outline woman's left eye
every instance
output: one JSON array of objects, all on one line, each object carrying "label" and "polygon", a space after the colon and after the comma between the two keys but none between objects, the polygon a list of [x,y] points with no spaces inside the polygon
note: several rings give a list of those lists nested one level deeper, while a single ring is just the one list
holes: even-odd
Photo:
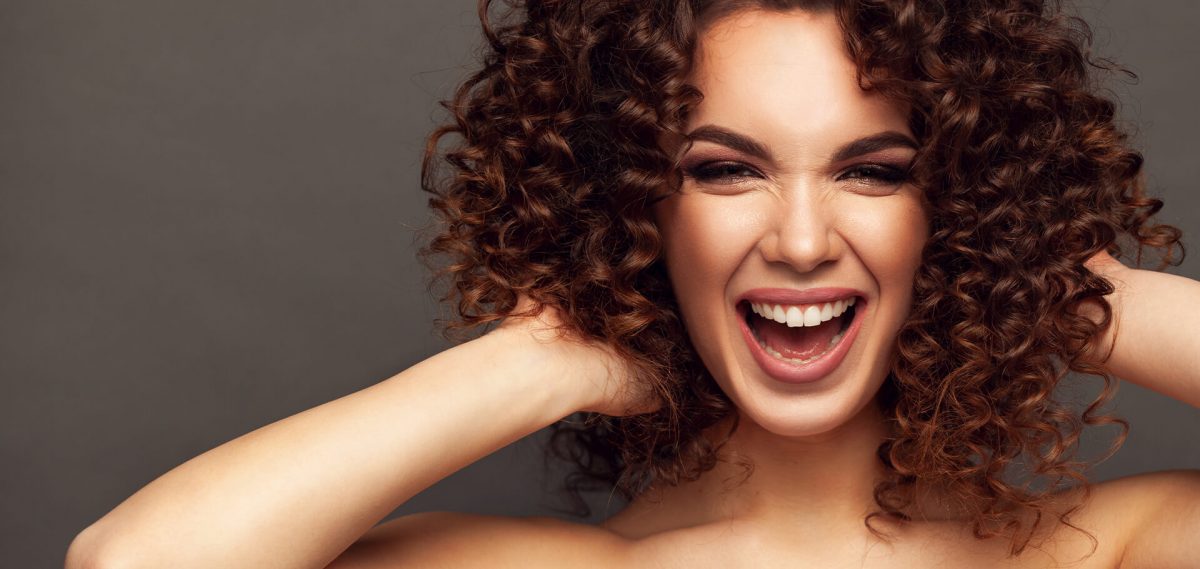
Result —
[{"label": "woman's left eye", "polygon": [[891,166],[869,164],[856,167],[846,171],[839,179],[861,180],[870,185],[897,185],[909,180],[909,173],[905,170]]}]

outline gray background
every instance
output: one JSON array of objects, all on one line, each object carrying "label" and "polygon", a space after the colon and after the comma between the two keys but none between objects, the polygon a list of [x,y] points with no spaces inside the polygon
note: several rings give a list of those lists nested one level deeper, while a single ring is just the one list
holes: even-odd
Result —
[{"label": "gray background", "polygon": [[[439,309],[425,289],[425,274],[415,261],[416,232],[428,219],[417,173],[423,137],[442,115],[436,104],[470,68],[478,31],[473,0],[448,2],[320,1],[3,0],[0,4],[0,450],[0,566],[55,567],[73,535],[154,478],[197,454],[263,425],[373,384],[445,347],[431,324]],[[1195,189],[1200,167],[1194,153],[1200,120],[1194,92],[1200,85],[1200,49],[1193,40],[1200,2],[1123,0],[1085,3],[1081,12],[1097,27],[1097,50],[1133,67],[1142,81],[1113,87],[1146,158],[1151,188],[1168,203],[1160,219],[1178,225],[1190,237],[1200,231]],[[432,487],[396,512],[451,510],[519,515],[551,513],[537,446],[544,432],[494,454]],[[1125,383],[1114,408],[1134,424],[1127,446],[1094,472],[1096,480],[1166,468],[1200,468],[1200,411]],[[1200,251],[1175,273],[1200,276]],[[1087,440],[1090,449],[1103,442],[1102,429]]]}]

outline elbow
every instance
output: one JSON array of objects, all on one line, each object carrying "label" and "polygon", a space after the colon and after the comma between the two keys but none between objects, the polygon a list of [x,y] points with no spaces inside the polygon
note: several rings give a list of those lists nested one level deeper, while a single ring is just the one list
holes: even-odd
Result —
[{"label": "elbow", "polygon": [[86,529],[74,537],[67,548],[65,558],[64,569],[100,569],[99,559],[95,552],[95,549],[88,540],[88,530]]},{"label": "elbow", "polygon": [[112,546],[99,536],[95,525],[93,524],[76,535],[67,548],[64,564],[64,569],[133,569],[132,561],[118,556]]}]

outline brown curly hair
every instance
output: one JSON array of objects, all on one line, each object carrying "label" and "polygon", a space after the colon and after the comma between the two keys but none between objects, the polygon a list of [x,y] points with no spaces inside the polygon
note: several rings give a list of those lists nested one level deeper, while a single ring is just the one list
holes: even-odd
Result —
[{"label": "brown curly hair", "polygon": [[[877,398],[892,430],[877,452],[890,477],[875,488],[875,516],[907,521],[917,479],[944,486],[966,509],[976,537],[1011,535],[1011,556],[1024,550],[1058,489],[1090,487],[1075,453],[1083,425],[1119,424],[1109,455],[1124,441],[1127,423],[1099,412],[1116,390],[1103,363],[1085,357],[1112,320],[1111,283],[1083,263],[1102,250],[1119,257],[1132,245],[1138,267],[1146,246],[1161,251],[1159,269],[1183,260],[1179,229],[1150,222],[1163,203],[1145,194],[1141,157],[1115,120],[1115,104],[1101,93],[1095,70],[1130,72],[1090,54],[1091,31],[1057,1],[1030,0],[511,0],[493,23],[491,0],[479,0],[483,31],[482,66],[443,104],[452,118],[428,136],[421,181],[441,224],[421,256],[434,266],[458,312],[447,333],[489,325],[513,313],[519,293],[561,309],[569,328],[616,348],[666,403],[655,413],[619,418],[587,413],[555,424],[550,451],[577,466],[564,485],[582,517],[590,513],[579,492],[611,487],[630,500],[651,487],[694,480],[714,466],[720,446],[700,434],[730,415],[736,430],[736,409],[698,359],[683,328],[660,255],[660,240],[649,206],[680,188],[676,150],[662,141],[684,141],[685,118],[704,95],[686,81],[699,34],[715,21],[738,10],[835,10],[862,87],[876,90],[911,108],[910,125],[921,144],[911,173],[931,205],[931,234],[913,285],[914,307],[896,339],[895,363]],[[1081,413],[1052,396],[1068,370],[1103,377],[1104,389]],[[1099,304],[1104,317],[1096,323],[1079,311],[1085,301]],[[438,145],[447,133],[462,139],[444,152]],[[1075,528],[1067,518],[1078,506],[1059,513],[1058,521]],[[439,158],[451,167],[449,176],[438,176]]]}]

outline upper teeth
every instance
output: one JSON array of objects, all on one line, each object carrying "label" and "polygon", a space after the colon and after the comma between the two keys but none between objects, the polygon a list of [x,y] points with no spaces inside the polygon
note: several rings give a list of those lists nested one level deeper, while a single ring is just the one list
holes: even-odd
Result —
[{"label": "upper teeth", "polygon": [[807,305],[783,305],[764,303],[751,303],[751,307],[754,313],[766,318],[791,327],[815,326],[843,314],[847,308],[855,304],[856,296],[830,303]]}]

